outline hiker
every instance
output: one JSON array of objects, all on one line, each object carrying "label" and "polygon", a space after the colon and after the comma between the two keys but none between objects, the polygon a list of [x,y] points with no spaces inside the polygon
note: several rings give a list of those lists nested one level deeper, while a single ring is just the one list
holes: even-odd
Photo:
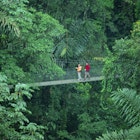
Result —
[{"label": "hiker", "polygon": [[82,80],[81,74],[82,68],[82,67],[79,63],[78,66],[76,68],[78,76],[78,80]]},{"label": "hiker", "polygon": [[89,75],[90,69],[90,65],[87,63],[86,62],[85,69],[85,75],[84,80],[87,80],[85,79],[90,78],[90,73]]}]

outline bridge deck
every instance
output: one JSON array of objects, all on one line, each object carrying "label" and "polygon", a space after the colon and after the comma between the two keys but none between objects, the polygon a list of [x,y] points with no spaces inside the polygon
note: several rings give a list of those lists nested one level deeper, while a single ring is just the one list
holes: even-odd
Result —
[{"label": "bridge deck", "polygon": [[95,77],[91,77],[90,79],[84,80],[85,79],[81,80],[73,79],[64,80],[50,81],[42,82],[32,83],[28,85],[30,86],[45,86],[56,85],[67,84],[74,83],[85,82],[98,81],[102,80],[104,77],[102,76],[99,76]]}]

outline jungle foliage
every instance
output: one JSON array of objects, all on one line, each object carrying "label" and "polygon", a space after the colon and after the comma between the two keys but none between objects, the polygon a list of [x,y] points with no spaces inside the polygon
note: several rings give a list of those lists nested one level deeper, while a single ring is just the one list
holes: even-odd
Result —
[{"label": "jungle foliage", "polygon": [[[120,112],[120,114],[125,121],[128,125],[128,128],[124,130],[122,129],[119,131],[115,131],[111,133],[103,134],[102,137],[96,139],[99,140],[109,140],[113,139],[130,140],[130,139],[137,140],[139,139],[140,133],[139,106],[140,94],[139,96],[140,89],[139,87],[140,81],[138,77],[140,76],[140,61],[139,57],[140,51],[139,38],[140,28],[140,21],[137,21],[134,25],[131,34],[130,38],[121,39],[116,41],[115,45],[113,47],[113,52],[109,52],[109,57],[106,58],[105,63],[104,70],[105,78],[103,84],[104,86],[103,91],[106,93],[114,93],[112,94],[111,94],[111,98]],[[109,94],[107,95],[110,96]]]},{"label": "jungle foliage", "polygon": [[[140,4],[139,0],[60,0],[0,0],[0,139],[5,140],[86,140],[110,140],[114,139],[123,140],[138,140],[140,136],[140,109],[139,105],[140,97],[139,95],[140,91],[140,61],[139,57],[140,51],[140,20]],[[64,69],[55,63],[57,59],[77,61],[81,60],[93,60],[96,58],[104,62],[104,66],[103,73],[105,78],[102,82],[98,82],[71,84],[67,85],[51,86],[33,89],[22,83],[27,83],[31,82],[42,81],[47,78],[52,79],[63,76],[65,73]]]},{"label": "jungle foliage", "polygon": [[0,52],[1,50],[0,56],[1,60],[0,61],[0,67],[1,71],[8,76],[8,83],[26,82],[30,81],[35,80],[35,76],[41,74],[39,79],[43,79],[49,72],[50,78],[54,75],[53,71],[55,70],[55,74],[61,75],[62,71],[57,65],[53,64],[53,57],[52,55],[55,37],[60,36],[64,34],[65,30],[62,25],[59,24],[59,22],[47,14],[45,14],[32,8],[28,8],[26,3],[29,2],[25,0],[21,1],[3,1],[1,0],[0,4],[1,10],[0,12],[2,16],[0,18],[1,31],[0,40]]},{"label": "jungle foliage", "polygon": [[1,74],[0,75],[0,139],[5,140],[27,140],[42,140],[44,139],[43,132],[45,129],[46,128],[42,126],[30,121],[26,116],[28,113],[32,113],[27,109],[27,104],[25,100],[25,98],[31,99],[32,95],[31,93],[32,91],[29,87],[23,84],[17,84],[13,92],[10,92],[9,86],[7,83],[7,77]]}]

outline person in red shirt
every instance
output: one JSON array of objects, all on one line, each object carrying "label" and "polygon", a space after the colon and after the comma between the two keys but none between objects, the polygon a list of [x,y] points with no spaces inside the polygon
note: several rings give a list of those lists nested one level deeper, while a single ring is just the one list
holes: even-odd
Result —
[{"label": "person in red shirt", "polygon": [[90,65],[87,63],[86,62],[85,69],[85,75],[84,79],[87,80],[85,79],[90,78],[90,74],[89,73],[90,69]]}]

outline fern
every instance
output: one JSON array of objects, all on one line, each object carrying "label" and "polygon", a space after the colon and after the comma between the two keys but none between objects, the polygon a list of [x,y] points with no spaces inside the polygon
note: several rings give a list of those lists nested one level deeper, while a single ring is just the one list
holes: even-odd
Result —
[{"label": "fern", "polygon": [[113,92],[112,98],[114,102],[120,111],[121,115],[125,118],[125,122],[126,120],[130,125],[135,126],[139,125],[140,123],[140,108],[139,104],[140,100],[140,96],[136,94],[136,91],[127,89],[128,88],[124,88],[124,89]]}]

